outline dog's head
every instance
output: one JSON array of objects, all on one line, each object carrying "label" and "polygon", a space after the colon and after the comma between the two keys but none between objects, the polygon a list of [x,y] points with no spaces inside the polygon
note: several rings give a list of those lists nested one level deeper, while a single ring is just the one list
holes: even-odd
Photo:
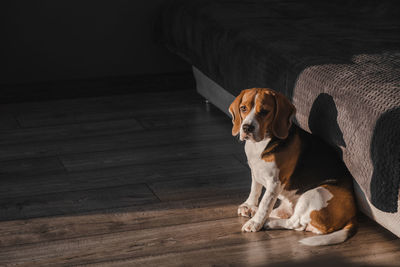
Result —
[{"label": "dog's head", "polygon": [[233,122],[232,135],[235,136],[240,133],[240,140],[250,140],[257,142],[264,140],[265,138],[274,136],[280,139],[284,139],[287,138],[291,124],[291,118],[295,112],[295,108],[284,95],[270,89],[262,88],[253,88],[244,90],[240,93],[229,107],[229,112],[231,113]]}]

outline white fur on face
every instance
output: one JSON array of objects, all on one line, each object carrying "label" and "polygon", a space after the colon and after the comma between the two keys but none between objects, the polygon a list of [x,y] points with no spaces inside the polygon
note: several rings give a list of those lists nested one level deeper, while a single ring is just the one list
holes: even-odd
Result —
[{"label": "white fur on face", "polygon": [[[262,138],[259,134],[259,124],[256,118],[255,109],[255,105],[254,105],[250,112],[242,122],[241,126],[240,127],[240,139],[241,141],[246,140],[250,140],[254,142],[258,142],[262,140]],[[247,124],[254,126],[254,130],[253,132],[248,134],[243,131],[243,125],[244,125]],[[254,103],[255,103],[257,98],[258,94],[255,95]]]}]

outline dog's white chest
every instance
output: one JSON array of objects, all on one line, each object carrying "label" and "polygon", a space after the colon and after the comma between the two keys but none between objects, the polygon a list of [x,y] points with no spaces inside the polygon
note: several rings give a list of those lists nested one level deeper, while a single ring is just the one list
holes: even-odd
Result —
[{"label": "dog's white chest", "polygon": [[265,185],[267,180],[270,179],[274,180],[274,181],[278,179],[279,171],[277,167],[275,162],[267,162],[262,159],[261,155],[268,143],[269,143],[270,139],[267,139],[259,142],[246,141],[245,147],[245,151],[248,161],[248,163],[252,171],[253,176],[256,181],[264,185]]}]

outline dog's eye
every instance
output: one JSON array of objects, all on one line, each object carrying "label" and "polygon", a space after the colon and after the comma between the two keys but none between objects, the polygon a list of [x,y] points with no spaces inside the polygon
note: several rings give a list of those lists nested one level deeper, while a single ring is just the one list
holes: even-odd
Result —
[{"label": "dog's eye", "polygon": [[242,112],[246,112],[247,108],[246,106],[241,106],[240,109]]},{"label": "dog's eye", "polygon": [[260,116],[264,116],[268,114],[269,111],[264,109],[260,110],[259,114]]}]

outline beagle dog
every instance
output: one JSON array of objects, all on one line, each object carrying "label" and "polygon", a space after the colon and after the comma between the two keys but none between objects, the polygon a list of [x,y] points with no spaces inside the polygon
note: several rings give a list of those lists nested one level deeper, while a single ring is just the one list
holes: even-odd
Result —
[{"label": "beagle dog", "polygon": [[[300,231],[310,231],[320,235],[299,240],[303,244],[312,246],[336,244],[343,242],[355,233],[357,224],[356,217],[356,208],[352,186],[352,178],[344,164],[333,149],[318,138],[302,130],[291,123],[291,119],[295,112],[295,107],[284,95],[270,89],[260,88],[244,89],[229,107],[233,122],[232,135],[239,136],[240,140],[245,141],[245,151],[251,171],[252,181],[250,194],[245,202],[238,207],[238,215],[252,218],[241,227],[243,232],[256,232],[263,228],[268,229],[292,229]],[[265,190],[263,197],[259,200],[264,186]],[[279,207],[274,207],[279,198]]]}]

